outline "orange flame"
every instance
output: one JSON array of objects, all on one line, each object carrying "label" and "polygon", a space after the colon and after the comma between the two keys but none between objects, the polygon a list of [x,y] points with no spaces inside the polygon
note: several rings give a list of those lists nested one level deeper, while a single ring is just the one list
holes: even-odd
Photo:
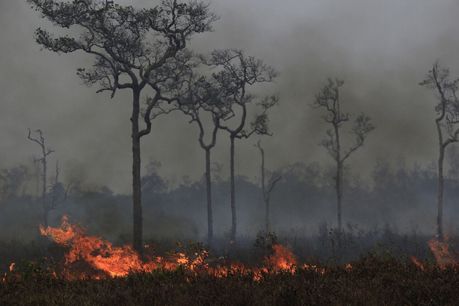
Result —
[{"label": "orange flame", "polygon": [[444,268],[458,266],[458,260],[457,255],[450,251],[449,246],[447,242],[441,241],[435,239],[431,239],[428,243],[430,249],[433,254],[438,265],[441,269],[446,269]]},{"label": "orange flame", "polygon": [[423,262],[416,257],[415,256],[411,256],[410,258],[414,265],[422,271],[425,271],[425,267]]},{"label": "orange flame", "polygon": [[271,267],[276,271],[282,271],[295,273],[296,269],[297,262],[293,253],[287,248],[279,244],[273,245],[274,254],[267,258],[266,261],[270,267]]},{"label": "orange flame", "polygon": [[[210,267],[206,260],[208,256],[208,252],[195,253],[191,258],[183,253],[177,253],[167,257],[157,257],[151,258],[147,261],[143,261],[131,246],[116,247],[111,243],[98,237],[85,235],[83,229],[70,223],[65,215],[62,219],[61,227],[57,228],[49,227],[40,227],[41,234],[49,237],[58,244],[70,248],[65,257],[64,276],[69,279],[83,279],[88,276],[97,279],[105,276],[112,277],[123,277],[132,272],[151,272],[157,269],[174,270],[181,266],[193,274],[206,273],[215,277],[227,277],[231,275],[252,275],[255,281],[261,280],[265,274],[271,273],[286,272],[294,274],[298,269],[297,261],[293,253],[287,248],[278,244],[273,246],[273,254],[265,259],[266,267],[250,268],[238,263]],[[103,276],[96,273],[76,272],[72,270],[72,265],[81,261],[96,271],[102,272]],[[325,269],[312,265],[302,265],[300,269],[308,269],[321,274],[325,274]]]},{"label": "orange flame", "polygon": [[49,237],[58,244],[65,246],[70,247],[69,251],[65,256],[65,260],[67,265],[83,260],[95,269],[103,272],[112,277],[126,276],[130,271],[150,271],[157,267],[155,262],[144,263],[133,249],[129,246],[115,247],[109,242],[97,237],[89,236],[85,236],[82,229],[68,222],[68,218],[64,216],[62,219],[62,224],[60,228],[47,227],[47,228],[40,227],[41,234]]}]

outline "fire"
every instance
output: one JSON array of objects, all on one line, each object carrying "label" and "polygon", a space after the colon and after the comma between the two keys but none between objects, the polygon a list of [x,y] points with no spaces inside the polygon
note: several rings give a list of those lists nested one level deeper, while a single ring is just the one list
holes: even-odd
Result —
[{"label": "fire", "polygon": [[438,240],[433,239],[428,242],[428,244],[430,249],[433,254],[438,265],[441,269],[444,269],[448,267],[452,267],[457,266],[459,265],[458,261],[457,254],[452,253],[449,248],[449,246],[447,242],[443,242]]},{"label": "fire", "polygon": [[[165,257],[155,256],[143,261],[130,245],[118,247],[98,237],[85,235],[84,231],[81,227],[71,224],[65,215],[59,228],[47,227],[40,227],[41,234],[47,236],[57,243],[69,249],[65,256],[64,271],[64,277],[68,279],[81,279],[89,277],[97,279],[105,277],[124,277],[133,272],[151,272],[158,269],[173,270],[182,267],[193,274],[206,273],[215,277],[227,277],[231,275],[252,275],[254,280],[261,280],[265,274],[272,273],[286,272],[294,274],[298,267],[297,261],[293,253],[287,248],[279,244],[273,246],[273,254],[264,259],[264,267],[248,267],[239,263],[232,263],[225,265],[210,266],[206,261],[209,255],[207,251],[196,253],[191,258],[183,253],[178,253]],[[71,267],[81,262],[89,266],[95,271],[77,272]],[[304,265],[299,268],[312,270],[322,274],[325,273],[325,269],[310,265]]]},{"label": "fire", "polygon": [[[195,275],[203,273],[219,278],[235,275],[252,276],[255,281],[260,281],[266,275],[272,273],[288,273],[295,274],[298,269],[307,270],[323,275],[328,270],[317,265],[305,264],[299,265],[295,256],[290,249],[278,243],[272,246],[273,253],[263,261],[264,265],[260,267],[248,267],[239,263],[219,264],[210,266],[207,260],[209,253],[205,251],[188,256],[184,253],[176,253],[166,257],[156,256],[151,256],[146,260],[142,259],[130,246],[124,246],[118,247],[98,237],[85,235],[84,231],[81,227],[71,224],[65,215],[59,228],[47,227],[40,227],[41,234],[49,237],[55,242],[70,249],[65,256],[64,278],[73,279],[80,279],[88,277],[99,279],[105,277],[126,277],[129,273],[150,272],[160,269],[167,270],[175,270],[182,266],[187,271]],[[459,267],[458,256],[451,252],[447,243],[436,240],[430,240],[428,244],[436,260],[438,266],[442,269],[452,266]],[[89,266],[95,271],[77,272],[72,270],[72,266],[80,261]],[[427,266],[421,261],[412,255],[411,260],[420,270],[425,271]],[[353,269],[351,263],[342,267],[349,272]],[[10,266],[10,273],[14,270],[14,262]]]},{"label": "fire", "polygon": [[[443,270],[450,267],[456,268],[459,267],[459,259],[458,254],[450,250],[449,244],[445,241],[441,241],[436,239],[431,239],[428,243],[429,248],[434,256],[436,264],[439,268]],[[426,271],[426,264],[414,256],[411,256],[411,260],[415,266],[416,266],[422,271]]]},{"label": "fire", "polygon": [[422,271],[425,271],[425,266],[423,262],[416,257],[415,256],[411,256],[410,258],[414,265]]},{"label": "fire", "polygon": [[49,237],[58,244],[71,248],[65,257],[65,261],[68,266],[80,260],[84,261],[95,269],[103,272],[112,277],[116,277],[125,276],[132,271],[151,271],[155,266],[151,263],[143,263],[137,253],[130,246],[115,247],[109,242],[97,237],[89,236],[85,236],[82,229],[69,223],[67,217],[63,217],[61,227],[55,228],[50,227],[46,228],[40,227],[41,234]]},{"label": "fire", "polygon": [[274,254],[267,258],[266,260],[269,266],[278,271],[283,271],[295,273],[296,269],[297,261],[293,253],[288,249],[281,245],[277,244],[273,246]]}]

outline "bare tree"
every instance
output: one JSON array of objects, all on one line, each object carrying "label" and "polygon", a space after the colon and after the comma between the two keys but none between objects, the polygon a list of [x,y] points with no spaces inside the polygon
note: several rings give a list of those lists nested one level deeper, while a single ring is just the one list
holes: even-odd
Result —
[{"label": "bare tree", "polygon": [[37,135],[36,137],[33,137],[30,129],[28,129],[28,134],[27,138],[31,141],[39,145],[41,152],[41,157],[35,160],[41,163],[42,190],[41,197],[42,204],[43,208],[43,218],[44,226],[47,227],[48,225],[48,217],[49,211],[48,207],[47,194],[48,187],[47,182],[47,174],[48,156],[55,152],[48,147],[47,148],[45,137],[44,139],[43,133],[39,128],[35,131]]},{"label": "bare tree", "polygon": [[29,174],[29,171],[27,167],[23,165],[19,165],[9,169],[4,169],[0,170],[0,201],[18,196],[24,195],[27,186]]},{"label": "bare tree", "polygon": [[[223,121],[228,121],[236,116],[236,126],[225,125],[220,123],[219,128],[224,130],[229,134],[230,142],[230,173],[231,195],[231,207],[232,219],[231,234],[230,238],[232,242],[236,241],[237,218],[236,213],[235,184],[235,139],[246,139],[256,133],[261,135],[269,133],[267,126],[268,121],[267,112],[269,109],[278,103],[278,98],[274,96],[265,98],[258,104],[263,110],[257,115],[247,128],[248,105],[255,100],[255,96],[248,93],[249,88],[259,83],[272,82],[277,74],[270,66],[265,65],[262,61],[250,56],[246,56],[242,50],[217,50],[212,53],[209,63],[217,67],[219,71],[215,72],[213,76],[226,100],[227,105],[229,105],[229,111]],[[238,110],[241,112],[240,116],[236,115]]]},{"label": "bare tree", "polygon": [[326,113],[323,118],[333,128],[326,131],[327,137],[321,143],[336,163],[336,168],[335,185],[337,200],[337,220],[339,234],[342,230],[342,207],[343,185],[343,174],[345,161],[356,151],[363,146],[367,136],[374,128],[370,121],[370,118],[362,113],[356,117],[352,129],[352,133],[355,137],[355,142],[347,149],[343,149],[341,128],[345,123],[350,121],[350,114],[342,112],[340,97],[340,89],[344,84],[343,80],[329,78],[327,83],[315,97],[314,106],[318,108],[324,109]]},{"label": "bare tree", "polygon": [[[200,77],[190,84],[190,89],[188,93],[187,103],[181,103],[180,110],[191,118],[190,123],[195,123],[199,132],[198,139],[200,146],[205,151],[205,169],[206,191],[207,208],[208,230],[208,243],[211,247],[213,240],[213,223],[212,200],[211,159],[211,150],[216,146],[217,136],[220,124],[220,120],[225,117],[227,112],[225,104],[220,101],[220,89],[204,77]],[[206,139],[206,134],[210,134],[210,139]],[[206,117],[211,120],[205,121]]]},{"label": "bare tree", "polygon": [[261,165],[260,169],[261,175],[261,183],[263,200],[265,205],[265,230],[266,234],[271,233],[270,212],[270,201],[271,195],[276,185],[282,178],[281,174],[276,173],[266,174],[265,163],[265,153],[264,149],[261,145],[261,141],[258,141],[256,145],[260,152],[261,158]]},{"label": "bare tree", "polygon": [[187,84],[176,87],[177,82],[169,86],[168,90],[174,93],[174,103],[170,103],[166,105],[157,102],[151,115],[152,120],[162,115],[170,113],[174,111],[180,111],[190,118],[189,124],[195,124],[198,128],[198,141],[205,154],[205,170],[206,192],[207,208],[208,230],[208,245],[212,246],[213,236],[212,188],[211,179],[211,151],[216,145],[217,139],[217,135],[220,125],[220,121],[228,115],[229,109],[218,83],[212,78],[207,78],[199,72],[198,73],[196,68],[209,69],[209,66],[201,67],[201,64],[205,63],[203,56],[195,56],[189,53],[189,57],[181,62],[181,72],[177,79],[179,84]]},{"label": "bare tree", "polygon": [[35,159],[35,162],[41,164],[41,183],[42,190],[41,195],[41,199],[43,211],[43,224],[46,228],[48,225],[49,213],[53,210],[57,208],[57,206],[66,200],[70,185],[63,191],[62,185],[59,181],[59,168],[58,161],[56,164],[55,177],[50,187],[48,184],[48,157],[55,152],[46,145],[46,140],[41,130],[37,129],[35,132],[36,136],[32,136],[32,132],[29,128],[27,137],[30,141],[39,145],[42,157]]},{"label": "bare tree", "polygon": [[437,116],[435,120],[439,147],[439,152],[437,168],[438,172],[437,195],[437,214],[436,235],[439,240],[444,240],[443,223],[443,207],[444,185],[444,169],[445,149],[451,144],[459,141],[459,102],[456,95],[459,83],[459,79],[451,79],[449,69],[442,67],[437,61],[427,74],[425,79],[419,84],[437,92],[438,103],[435,107],[436,114]]},{"label": "bare tree", "polygon": [[167,69],[174,69],[174,64],[169,65],[171,61],[180,56],[193,34],[211,30],[211,25],[217,18],[209,12],[208,5],[198,1],[183,3],[176,0],[164,0],[157,6],[153,8],[137,9],[131,6],[126,6],[95,0],[74,0],[65,2],[53,0],[28,0],[42,16],[61,28],[74,28],[81,33],[79,37],[63,36],[55,38],[45,30],[40,28],[36,30],[36,41],[45,48],[53,52],[66,53],[81,51],[96,57],[91,69],[78,68],[78,75],[89,85],[99,84],[99,92],[109,91],[113,98],[119,89],[126,89],[132,92],[131,137],[132,141],[133,237],[133,247],[139,254],[143,252],[143,235],[141,193],[141,166],[140,139],[151,132],[150,112],[154,106],[148,104],[144,117],[146,125],[142,130],[140,126],[141,112],[140,102],[142,93],[148,87],[154,91],[154,97],[148,101],[155,103],[164,99],[161,84],[173,81],[176,76],[175,72]]}]

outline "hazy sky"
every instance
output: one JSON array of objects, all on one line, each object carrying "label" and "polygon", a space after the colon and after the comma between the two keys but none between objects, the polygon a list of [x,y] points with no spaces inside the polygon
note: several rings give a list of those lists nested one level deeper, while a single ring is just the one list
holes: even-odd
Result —
[{"label": "hazy sky", "polygon": [[[221,18],[215,25],[215,32],[198,36],[191,44],[196,51],[207,52],[215,48],[241,48],[276,68],[281,74],[269,90],[279,92],[281,104],[272,111],[271,121],[274,137],[264,138],[269,168],[275,168],[299,161],[329,163],[329,158],[318,144],[327,129],[317,110],[310,107],[315,94],[329,75],[345,79],[342,100],[345,110],[365,112],[372,117],[377,128],[370,136],[367,145],[349,161],[356,171],[366,175],[378,158],[397,159],[403,157],[408,161],[431,162],[436,156],[433,104],[435,100],[432,93],[417,85],[436,59],[449,66],[454,74],[459,76],[459,0],[283,0],[216,0],[210,2],[213,9]],[[128,93],[120,94],[112,101],[107,94],[95,94],[96,88],[86,88],[75,74],[76,68],[91,62],[82,55],[57,55],[40,49],[33,39],[33,32],[37,26],[45,24],[24,0],[0,0],[0,168],[30,161],[39,148],[26,140],[27,128],[41,128],[63,167],[63,175],[67,177],[77,176],[92,184],[106,185],[120,192],[130,192],[130,101]],[[143,161],[156,160],[162,163],[160,174],[172,180],[179,180],[186,175],[194,179],[202,176],[204,156],[197,142],[196,129],[190,127],[184,117],[177,114],[159,119],[154,124],[153,133],[143,139]],[[255,139],[237,143],[237,172],[254,178],[258,170],[258,153],[254,147]],[[228,137],[221,132],[213,161],[228,165]],[[150,1],[116,1],[134,4]]]}]

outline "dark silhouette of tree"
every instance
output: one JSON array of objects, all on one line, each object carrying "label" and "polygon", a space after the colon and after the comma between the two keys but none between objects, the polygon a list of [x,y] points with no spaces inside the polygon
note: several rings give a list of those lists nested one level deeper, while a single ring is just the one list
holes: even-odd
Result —
[{"label": "dark silhouette of tree", "polygon": [[264,149],[261,145],[261,141],[258,141],[256,147],[259,149],[261,157],[261,165],[260,169],[261,175],[261,184],[263,200],[265,205],[265,230],[266,234],[271,233],[270,212],[270,204],[271,194],[276,186],[277,183],[281,180],[282,176],[277,173],[266,173],[265,164],[265,153]]},{"label": "dark silhouette of tree", "polygon": [[[133,230],[133,247],[139,254],[143,252],[143,235],[141,193],[141,166],[140,139],[151,132],[150,113],[155,103],[165,100],[171,101],[162,90],[167,88],[169,83],[173,82],[177,75],[175,59],[181,56],[190,38],[195,34],[211,30],[211,24],[217,19],[209,10],[207,5],[197,1],[183,3],[176,0],[165,0],[153,8],[137,9],[131,6],[122,6],[117,4],[92,0],[76,0],[65,2],[50,0],[28,0],[36,10],[55,25],[64,29],[71,28],[81,31],[79,37],[65,35],[55,38],[47,31],[41,28],[36,29],[36,41],[45,48],[53,52],[64,53],[79,51],[95,56],[95,61],[90,69],[80,68],[77,73],[87,85],[99,84],[99,92],[109,91],[113,98],[118,89],[129,89],[132,94],[131,132],[133,161],[132,166]],[[142,129],[139,122],[141,118],[141,109],[140,105],[141,95],[148,86],[154,93],[153,98],[149,99],[144,118],[146,126]]]},{"label": "dark silhouette of tree", "polygon": [[18,165],[10,169],[4,169],[0,170],[0,200],[6,200],[26,194],[25,193],[26,187],[28,179],[29,171],[26,166],[22,165]]},{"label": "dark silhouette of tree", "polygon": [[54,180],[50,187],[48,184],[48,156],[55,152],[46,145],[46,140],[41,129],[35,130],[36,136],[32,136],[32,132],[29,128],[27,137],[30,141],[39,145],[41,153],[40,158],[35,159],[35,162],[41,164],[41,178],[42,188],[41,199],[43,210],[43,226],[47,227],[48,225],[49,213],[66,200],[70,185],[64,191],[63,185],[59,181],[59,174],[60,172],[58,162],[56,162],[56,167]]},{"label": "dark silhouette of tree", "polygon": [[437,168],[438,173],[437,192],[437,214],[436,235],[439,240],[444,240],[443,225],[443,209],[444,187],[444,169],[445,149],[451,144],[459,141],[459,102],[456,95],[457,87],[458,89],[459,79],[451,79],[449,69],[442,67],[437,61],[420,84],[420,85],[433,90],[437,93],[438,104],[434,107],[437,116],[435,120],[438,138],[439,152]]},{"label": "dark silhouette of tree", "polygon": [[[177,61],[177,71],[180,71],[174,83],[169,84],[167,90],[174,93],[174,98],[172,103],[164,103],[164,101],[158,101],[158,103],[149,103],[154,106],[150,116],[150,120],[175,111],[180,111],[190,118],[189,124],[195,124],[198,128],[198,141],[205,154],[205,174],[207,206],[208,234],[208,244],[212,245],[213,235],[212,191],[211,178],[211,150],[215,147],[217,139],[217,133],[219,129],[219,123],[221,119],[226,117],[229,111],[228,104],[224,102],[221,89],[216,82],[211,78],[207,78],[198,71],[202,67],[204,56],[196,56],[190,52]],[[209,66],[205,66],[204,69],[209,69]]]},{"label": "dark silhouette of tree", "polygon": [[217,136],[221,120],[226,117],[228,111],[227,104],[221,100],[221,89],[209,80],[202,76],[195,76],[195,80],[190,83],[190,88],[186,98],[187,103],[181,103],[180,110],[185,114],[191,118],[190,123],[194,123],[198,128],[198,141],[205,154],[205,172],[206,190],[207,212],[208,233],[207,238],[209,246],[212,246],[213,236],[213,219],[212,196],[211,161],[211,151],[216,146]]},{"label": "dark silhouette of tree", "polygon": [[343,185],[343,174],[345,161],[356,151],[363,146],[367,136],[374,128],[370,121],[370,118],[362,113],[356,117],[352,129],[352,133],[355,137],[355,143],[347,149],[343,149],[341,129],[345,123],[350,121],[350,114],[342,112],[340,96],[340,89],[344,84],[343,80],[329,78],[327,83],[316,96],[313,106],[326,110],[326,113],[323,118],[328,124],[332,125],[332,129],[328,129],[326,133],[327,137],[320,143],[327,151],[336,163],[336,168],[335,185],[337,201],[337,214],[338,232],[341,233],[342,229],[342,207]]},{"label": "dark silhouette of tree", "polygon": [[[217,50],[213,51],[208,63],[217,67],[218,71],[213,73],[213,77],[221,90],[229,106],[230,110],[227,115],[222,121],[227,121],[228,125],[220,123],[219,128],[224,130],[229,134],[230,142],[230,164],[231,204],[232,222],[230,238],[232,242],[236,241],[237,218],[236,213],[235,184],[235,139],[246,139],[255,134],[269,134],[267,123],[268,123],[267,111],[272,107],[278,103],[278,98],[274,96],[265,98],[258,104],[262,110],[247,127],[248,105],[255,100],[255,96],[247,91],[253,86],[260,83],[272,82],[277,74],[272,67],[266,65],[262,61],[250,56],[246,56],[242,50]],[[237,121],[235,126],[230,126],[230,119]]]},{"label": "dark silhouette of tree", "polygon": [[166,191],[168,186],[167,187],[167,182],[163,180],[163,178],[158,175],[158,170],[161,166],[161,163],[156,161],[150,161],[146,167],[146,172],[142,179],[142,194],[147,193],[162,193]]}]

